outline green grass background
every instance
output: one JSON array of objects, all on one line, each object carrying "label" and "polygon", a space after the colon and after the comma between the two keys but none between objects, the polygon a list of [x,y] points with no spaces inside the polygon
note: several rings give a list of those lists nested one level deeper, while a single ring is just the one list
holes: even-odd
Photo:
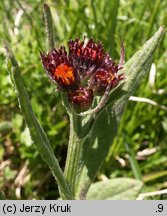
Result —
[{"label": "green grass background", "polygon": [[[30,99],[35,113],[46,132],[62,168],[64,167],[66,155],[69,131],[69,122],[68,117],[61,103],[61,99],[54,86],[46,76],[42,67],[39,55],[39,50],[46,50],[45,31],[43,12],[43,2],[48,3],[51,7],[54,24],[55,43],[57,48],[62,45],[66,45],[68,40],[77,37],[83,38],[84,35],[90,38],[102,41],[105,48],[110,54],[115,61],[119,62],[121,40],[124,40],[126,55],[126,61],[153,35],[160,25],[167,25],[167,1],[155,0],[100,0],[62,0],[58,1],[54,0],[47,1],[39,0],[18,0],[14,1],[6,0],[0,2],[0,41],[8,40],[18,60]],[[145,183],[144,192],[161,190],[167,188],[167,111],[147,103],[129,101],[126,111],[123,117],[118,135],[111,147],[110,151],[106,160],[97,176],[96,181],[102,178],[103,175],[109,178],[118,177],[130,177],[140,179]],[[53,177],[48,168],[39,155],[31,141],[20,111],[18,105],[17,97],[11,85],[9,75],[6,69],[4,49],[1,42],[0,49],[0,191],[4,191],[8,199],[54,199],[58,198],[58,193],[57,186]],[[136,92],[135,96],[147,98],[155,101],[161,105],[167,106],[167,38],[165,33],[160,45],[154,57],[153,63],[156,67],[155,84],[151,87],[149,83],[149,75],[145,78]],[[166,199],[167,195],[150,197],[150,199]],[[145,154],[141,156],[139,154],[145,149]],[[21,16],[18,23],[19,14]]]}]

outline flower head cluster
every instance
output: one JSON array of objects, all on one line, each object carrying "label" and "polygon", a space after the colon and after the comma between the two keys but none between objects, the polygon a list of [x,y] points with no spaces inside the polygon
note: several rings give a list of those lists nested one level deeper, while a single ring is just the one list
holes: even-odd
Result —
[{"label": "flower head cluster", "polygon": [[58,86],[60,90],[64,91],[67,95],[69,102],[77,109],[82,110],[86,110],[92,105],[93,99],[95,95],[103,95],[107,89],[111,90],[116,86],[123,77],[122,75],[118,75],[118,71],[122,68],[122,65],[115,64],[112,60],[107,52],[105,52],[103,47],[100,42],[96,43],[91,39],[87,41],[85,40],[81,41],[78,39],[68,41],[68,46],[69,48],[68,53],[63,45],[59,50],[54,49],[46,54],[41,52],[41,57],[44,68],[49,76]]}]

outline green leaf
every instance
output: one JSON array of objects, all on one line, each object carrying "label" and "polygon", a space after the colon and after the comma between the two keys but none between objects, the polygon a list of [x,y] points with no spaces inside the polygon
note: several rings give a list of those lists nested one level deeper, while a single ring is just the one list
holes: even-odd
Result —
[{"label": "green leaf", "polygon": [[150,68],[153,55],[160,41],[162,35],[163,29],[161,26],[160,28],[150,40],[146,42],[144,46],[128,61],[124,67],[125,75],[126,76],[125,81],[122,85],[110,94],[109,100],[104,109],[98,114],[96,118],[93,126],[91,130],[85,139],[80,154],[80,159],[78,163],[78,168],[75,187],[76,189],[75,196],[79,199],[85,199],[85,196],[91,184],[94,179],[97,172],[101,166],[107,155],[110,147],[117,133],[117,131],[120,120],[129,98],[135,91],[144,75],[148,72]]},{"label": "green leaf", "polygon": [[52,50],[54,47],[54,35],[53,30],[52,17],[50,9],[50,7],[45,3],[43,7],[44,16],[45,22],[47,41],[46,40],[47,44],[47,47],[48,51]]},{"label": "green leaf", "polygon": [[142,188],[143,184],[141,181],[128,178],[114,178],[116,179],[107,180],[100,182],[99,182],[92,184],[87,195],[87,199],[90,200],[135,200],[138,196]]},{"label": "green leaf", "polygon": [[12,65],[12,67],[7,69],[11,70],[10,71],[10,74],[14,83],[15,89],[17,93],[21,110],[24,117],[27,125],[30,131],[31,137],[38,151],[41,155],[43,159],[48,165],[57,181],[60,191],[61,195],[63,199],[72,199],[71,193],[66,181],[65,180],[63,173],[60,167],[52,149],[49,142],[48,138],[39,122],[34,114],[29,98],[28,94],[25,88],[24,84],[20,71],[20,69],[14,55],[10,49],[9,48],[7,44],[5,44],[5,46],[7,53],[8,60],[10,60]]}]

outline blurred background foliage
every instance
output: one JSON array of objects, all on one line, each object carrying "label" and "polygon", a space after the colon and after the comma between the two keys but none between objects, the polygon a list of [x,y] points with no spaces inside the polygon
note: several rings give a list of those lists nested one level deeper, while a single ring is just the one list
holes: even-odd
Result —
[{"label": "blurred background foliage", "polygon": [[[69,132],[68,117],[61,103],[60,95],[55,91],[55,87],[46,76],[40,62],[39,50],[46,50],[44,18],[43,15],[43,3],[48,3],[50,5],[54,22],[54,28],[56,47],[66,43],[69,39],[77,37],[83,38],[84,35],[90,38],[102,41],[106,50],[110,53],[113,59],[118,62],[120,54],[120,50],[121,40],[124,39],[127,60],[134,54],[147,39],[153,35],[160,25],[167,25],[167,1],[155,0],[101,0],[52,0],[48,1],[38,0],[17,0],[13,1],[9,0],[0,0],[0,41],[8,40],[17,58],[21,68],[23,77],[29,94],[34,111],[47,134],[62,168],[65,162]],[[130,100],[125,113],[123,117],[118,135],[111,147],[110,151],[106,160],[97,176],[96,181],[114,177],[129,177],[140,179],[145,183],[144,192],[161,190],[167,188],[167,50],[167,38],[165,34],[163,39],[154,57],[152,68],[149,75],[145,78],[136,92],[135,96],[149,99],[157,102],[161,106]],[[1,42],[0,49],[0,191],[4,191],[8,199],[57,199],[58,195],[57,186],[52,175],[33,145],[19,109],[16,95],[11,85],[10,78],[6,68],[4,50]],[[149,199],[166,199],[167,195],[149,197]]]}]

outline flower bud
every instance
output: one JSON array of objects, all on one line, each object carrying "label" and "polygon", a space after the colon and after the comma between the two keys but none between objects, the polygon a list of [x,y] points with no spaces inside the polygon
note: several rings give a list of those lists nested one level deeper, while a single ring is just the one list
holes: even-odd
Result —
[{"label": "flower bud", "polygon": [[84,111],[89,109],[92,104],[93,100],[93,91],[89,89],[84,88],[80,88],[76,90],[69,93],[68,96],[69,102],[73,105],[74,109],[78,110],[79,111]]},{"label": "flower bud", "polygon": [[106,90],[107,86],[110,85],[110,89],[114,88],[117,84],[117,78],[115,74],[111,71],[103,70],[99,70],[95,73],[94,78],[95,76],[95,83],[93,89],[95,94],[98,95],[103,95]]}]

